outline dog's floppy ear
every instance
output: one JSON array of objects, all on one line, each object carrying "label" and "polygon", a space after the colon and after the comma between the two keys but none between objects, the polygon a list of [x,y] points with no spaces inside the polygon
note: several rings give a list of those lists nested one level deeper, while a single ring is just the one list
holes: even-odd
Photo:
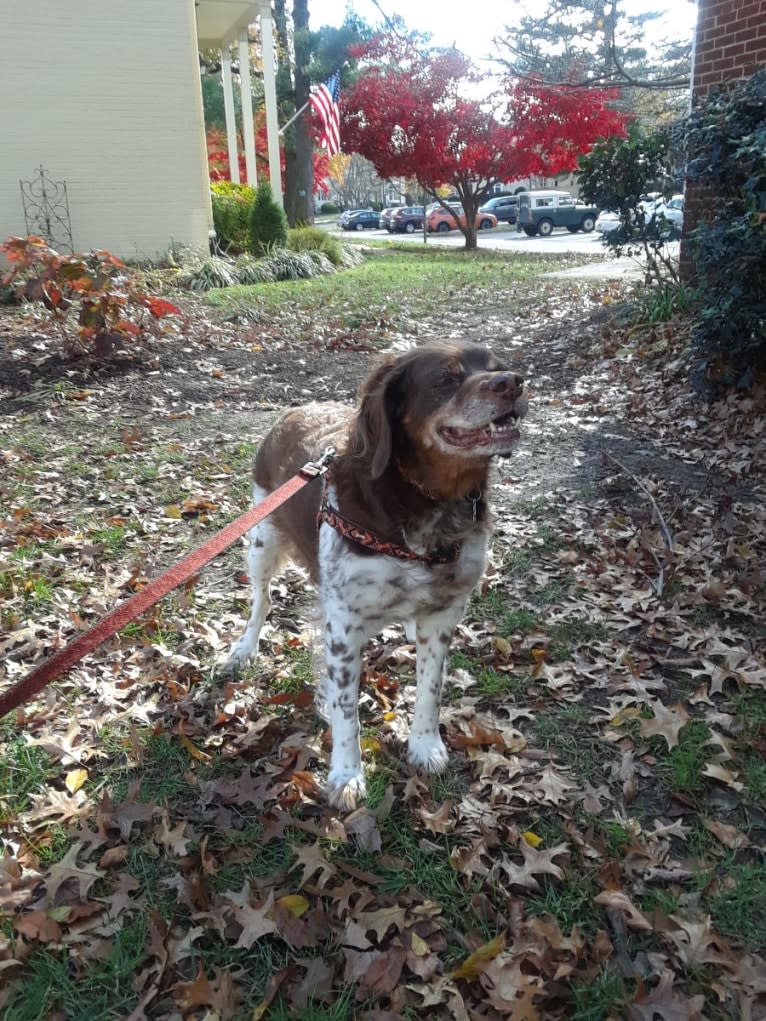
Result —
[{"label": "dog's floppy ear", "polygon": [[348,448],[353,456],[366,464],[368,477],[378,479],[384,472],[390,460],[392,447],[392,431],[397,417],[401,410],[401,385],[405,370],[399,359],[392,358],[382,363],[368,379],[362,392],[360,408],[353,425]]}]

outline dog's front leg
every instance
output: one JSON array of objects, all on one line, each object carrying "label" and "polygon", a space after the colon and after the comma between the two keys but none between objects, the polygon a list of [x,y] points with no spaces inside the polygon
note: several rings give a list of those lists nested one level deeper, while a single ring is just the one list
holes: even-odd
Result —
[{"label": "dog's front leg", "polygon": [[327,781],[327,795],[330,803],[344,811],[353,810],[366,796],[366,786],[362,769],[358,707],[361,666],[361,645],[353,625],[342,627],[328,622],[325,631],[325,647],[326,679],[323,693],[332,736],[332,748],[329,774]]},{"label": "dog's front leg", "polygon": [[439,734],[439,715],[445,658],[453,632],[464,611],[464,601],[441,612],[417,619],[417,652],[416,673],[417,679],[416,698],[412,725],[408,743],[408,759],[412,765],[429,773],[440,772],[447,766],[448,754]]}]

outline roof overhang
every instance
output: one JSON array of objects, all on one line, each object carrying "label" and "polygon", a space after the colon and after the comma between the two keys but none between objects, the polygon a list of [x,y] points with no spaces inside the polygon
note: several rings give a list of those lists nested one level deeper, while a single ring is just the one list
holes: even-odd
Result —
[{"label": "roof overhang", "polygon": [[[236,41],[249,25],[255,22],[264,4],[264,0],[195,0],[198,43],[200,49],[214,48],[219,49],[227,46]],[[265,0],[267,6],[270,0]]]}]

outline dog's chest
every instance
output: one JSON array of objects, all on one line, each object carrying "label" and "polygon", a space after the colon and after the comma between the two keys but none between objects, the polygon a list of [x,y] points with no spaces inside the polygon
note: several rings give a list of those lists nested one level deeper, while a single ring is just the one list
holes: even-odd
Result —
[{"label": "dog's chest", "polygon": [[[369,623],[384,625],[394,620],[405,619],[424,614],[437,613],[449,606],[465,600],[481,576],[485,565],[487,541],[484,529],[472,529],[461,543],[459,557],[452,563],[431,565],[418,561],[402,561],[388,555],[359,553],[329,526],[323,525],[320,532],[320,588],[325,608],[329,615],[346,612],[360,615]],[[406,536],[411,548],[419,553],[435,547],[428,542],[435,537],[427,526],[416,534]]]}]

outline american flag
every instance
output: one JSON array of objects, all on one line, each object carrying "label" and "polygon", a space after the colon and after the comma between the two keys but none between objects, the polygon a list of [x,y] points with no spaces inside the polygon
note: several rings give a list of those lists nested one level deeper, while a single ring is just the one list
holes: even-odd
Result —
[{"label": "american flag", "polygon": [[337,154],[340,150],[339,121],[339,113],[338,102],[340,90],[340,72],[336,71],[326,82],[313,88],[310,98],[311,107],[320,115],[323,126],[323,132],[319,143],[326,148],[329,156]]}]

